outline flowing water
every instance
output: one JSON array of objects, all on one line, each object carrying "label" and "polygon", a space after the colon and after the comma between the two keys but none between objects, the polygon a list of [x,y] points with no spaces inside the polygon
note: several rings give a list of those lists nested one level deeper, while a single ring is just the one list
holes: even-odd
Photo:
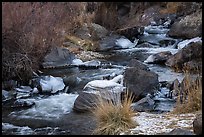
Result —
[{"label": "flowing water", "polygon": [[[140,38],[139,42],[149,41],[155,47],[147,48],[139,48],[135,47],[130,49],[126,49],[116,50],[104,53],[104,56],[109,55],[106,59],[101,60],[101,63],[105,66],[97,69],[81,69],[77,67],[72,68],[68,69],[62,69],[56,70],[51,72],[47,71],[46,74],[52,73],[53,76],[71,76],[77,78],[82,82],[81,86],[72,89],[72,93],[68,93],[60,92],[60,93],[48,96],[46,95],[34,95],[23,100],[30,101],[36,104],[30,108],[22,108],[18,109],[8,108],[2,108],[2,134],[9,135],[13,134],[16,135],[39,135],[43,134],[56,135],[66,135],[87,134],[91,134],[95,126],[95,122],[93,117],[91,113],[77,113],[73,112],[72,108],[75,100],[78,95],[77,91],[82,89],[84,85],[88,82],[92,80],[101,79],[108,77],[113,77],[120,74],[123,74],[125,67],[132,58],[142,61],[146,60],[149,55],[163,51],[171,51],[172,54],[174,54],[179,50],[175,48],[177,40],[170,38],[166,36],[167,28],[160,26],[146,26],[144,35]],[[180,82],[184,77],[182,73],[176,73],[168,67],[160,65],[152,64],[146,64],[150,69],[152,71],[156,72],[159,76],[159,81],[172,81],[177,78]],[[165,96],[168,92],[168,89],[162,88],[158,93],[154,100],[158,100],[157,106],[154,111],[171,111],[173,107],[175,102]],[[163,42],[162,48],[161,46],[162,40]]]}]

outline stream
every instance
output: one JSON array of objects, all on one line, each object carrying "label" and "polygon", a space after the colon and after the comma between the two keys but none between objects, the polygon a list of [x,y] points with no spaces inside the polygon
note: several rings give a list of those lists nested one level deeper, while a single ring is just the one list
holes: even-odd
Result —
[{"label": "stream", "polygon": [[[84,85],[90,81],[99,79],[103,79],[109,77],[113,77],[122,74],[130,60],[134,58],[141,61],[148,66],[150,70],[158,74],[159,82],[170,81],[177,79],[181,82],[184,76],[183,73],[177,73],[168,67],[164,65],[154,64],[148,64],[144,62],[150,55],[164,51],[169,51],[174,55],[178,50],[175,45],[181,40],[174,39],[167,36],[166,35],[169,29],[165,26],[159,25],[160,26],[153,25],[145,27],[145,32],[139,39],[137,46],[132,48],[127,49],[123,49],[113,50],[109,52],[102,53],[105,58],[101,59],[97,59],[102,63],[102,67],[98,68],[88,69],[84,69],[77,67],[48,71],[44,71],[43,75],[51,75],[57,77],[71,77],[77,81],[73,85],[81,84],[78,86],[70,86],[68,92],[62,91],[56,94],[50,95],[33,94],[32,96],[21,98],[17,100],[22,101],[26,101],[36,103],[30,108],[17,108],[7,107],[9,108],[3,106],[2,111],[2,134],[7,135],[81,135],[90,135],[95,127],[95,121],[91,113],[77,113],[72,110],[74,102],[78,95],[78,92],[83,89]],[[157,100],[157,105],[154,112],[159,114],[171,111],[175,103],[175,99],[171,99],[166,96],[169,92],[167,88],[162,87],[158,92],[154,99]],[[152,43],[153,47],[136,47],[145,42]]]}]

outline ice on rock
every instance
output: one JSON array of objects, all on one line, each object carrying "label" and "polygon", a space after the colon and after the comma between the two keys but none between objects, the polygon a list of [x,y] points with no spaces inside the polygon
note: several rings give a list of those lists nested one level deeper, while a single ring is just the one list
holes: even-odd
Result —
[{"label": "ice on rock", "polygon": [[178,45],[178,49],[181,49],[188,45],[189,43],[194,42],[200,42],[198,41],[202,42],[202,41],[201,37],[194,37],[196,38],[189,39],[182,41],[179,43],[178,43],[177,47]]},{"label": "ice on rock", "polygon": [[75,59],[72,61],[72,65],[83,65],[83,61],[79,59]]},{"label": "ice on rock", "polygon": [[116,45],[120,47],[125,49],[126,48],[132,48],[136,46],[139,40],[140,39],[135,39],[134,43],[132,43],[129,39],[125,38],[119,38],[121,39],[117,39],[115,43]]},{"label": "ice on rock", "polygon": [[63,90],[65,86],[65,85],[62,78],[60,77],[46,76],[45,77],[45,78],[40,80],[40,85],[42,89],[42,91],[51,91],[51,93],[55,93],[60,90]]}]

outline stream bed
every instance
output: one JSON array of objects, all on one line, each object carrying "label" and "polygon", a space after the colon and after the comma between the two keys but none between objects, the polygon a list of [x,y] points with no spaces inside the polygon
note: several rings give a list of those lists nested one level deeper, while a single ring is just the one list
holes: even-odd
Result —
[{"label": "stream bed", "polygon": [[[111,52],[100,53],[104,55],[104,59],[97,59],[102,62],[102,67],[98,68],[88,69],[82,69],[78,67],[68,68],[51,71],[44,71],[44,75],[49,75],[61,77],[71,77],[76,78],[76,81],[81,82],[80,86],[72,87],[69,88],[69,92],[61,91],[59,93],[48,96],[49,95],[44,95],[36,94],[19,100],[23,101],[34,102],[35,104],[30,108],[7,108],[3,106],[2,111],[2,134],[7,135],[91,135],[95,127],[95,120],[91,113],[77,113],[72,110],[74,102],[78,95],[78,91],[82,90],[84,85],[90,81],[99,79],[103,79],[109,77],[113,77],[118,75],[123,74],[126,67],[130,60],[134,58],[141,61],[148,66],[150,70],[158,74],[159,82],[168,81],[174,81],[176,78],[181,82],[184,76],[183,73],[177,73],[168,67],[164,65],[152,64],[148,64],[144,62],[150,55],[164,51],[169,51],[174,55],[178,50],[175,45],[180,41],[166,36],[168,29],[161,25],[159,26],[146,26],[144,34],[139,39],[139,44],[144,42],[148,42],[154,45],[154,47],[135,47],[127,49],[121,49],[110,51]],[[157,105],[154,112],[150,113],[143,112],[139,112],[140,117],[139,118],[144,119],[148,117],[161,117],[172,110],[175,104],[175,100],[171,99],[166,96],[169,91],[165,88],[161,88],[155,98],[157,101]],[[145,130],[137,128],[133,130],[135,134],[144,134]],[[145,134],[154,134],[159,133],[156,128],[153,128]],[[194,115],[191,115],[191,119],[194,118]],[[162,41],[165,44],[161,46]],[[142,121],[138,122],[143,125]],[[151,31],[155,29],[154,33]],[[73,84],[77,85],[77,82]],[[147,125],[146,128],[150,128]]]}]

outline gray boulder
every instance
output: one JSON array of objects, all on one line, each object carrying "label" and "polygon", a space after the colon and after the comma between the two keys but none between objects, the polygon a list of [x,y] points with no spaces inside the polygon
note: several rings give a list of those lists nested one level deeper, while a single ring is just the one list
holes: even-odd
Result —
[{"label": "gray boulder", "polygon": [[76,99],[74,103],[73,110],[77,112],[85,112],[93,110],[93,108],[98,104],[96,104],[98,101],[98,97],[97,95],[93,93],[81,92],[77,98]]},{"label": "gray boulder", "polygon": [[170,57],[169,58],[166,62],[165,64],[168,66],[173,67],[171,68],[176,68],[180,70],[182,70],[183,67],[186,62],[196,59],[201,59],[202,57],[202,42],[194,42],[196,43],[191,43],[185,47],[180,50],[175,54]]},{"label": "gray boulder", "polygon": [[131,59],[129,63],[128,62],[128,67],[136,67],[136,68],[149,71],[149,68],[144,64],[140,61],[136,59]]},{"label": "gray boulder", "polygon": [[174,22],[170,29],[170,32],[169,30],[168,35],[172,37],[183,38],[193,38],[198,36],[202,36],[202,11],[200,12],[195,12],[192,14],[188,15],[183,18],[182,18],[179,20]]},{"label": "gray boulder", "polygon": [[141,112],[145,111],[145,112],[154,110],[155,105],[155,101],[152,99],[151,98],[149,94],[148,95],[135,103],[132,103],[131,106],[132,109],[137,112]]},{"label": "gray boulder", "polygon": [[68,66],[72,64],[73,59],[75,59],[75,55],[73,53],[69,52],[69,50],[65,48],[58,47],[54,47],[49,54],[47,54],[44,58],[42,65],[43,68],[55,68],[64,67]]},{"label": "gray boulder", "polygon": [[128,68],[125,70],[124,77],[124,81],[125,85],[127,88],[129,92],[133,93],[133,96],[134,94],[136,100],[137,100],[144,97],[149,93],[149,94],[153,94],[159,87],[158,74],[155,73],[150,71],[144,70],[135,67],[133,68]]}]

